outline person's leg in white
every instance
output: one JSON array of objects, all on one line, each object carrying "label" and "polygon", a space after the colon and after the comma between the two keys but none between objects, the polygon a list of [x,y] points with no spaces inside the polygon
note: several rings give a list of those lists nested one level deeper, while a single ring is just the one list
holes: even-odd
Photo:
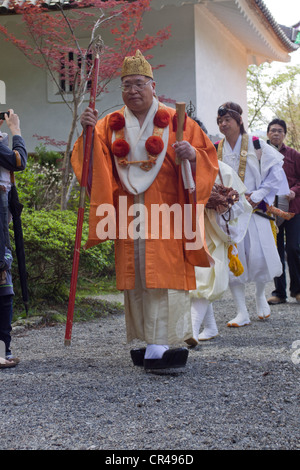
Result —
[{"label": "person's leg in white", "polygon": [[191,346],[196,346],[198,343],[198,338],[199,332],[205,316],[207,312],[208,304],[209,306],[209,301],[203,298],[193,297],[191,299],[191,315],[192,321],[193,337],[185,341]]},{"label": "person's leg in white", "polygon": [[246,306],[245,297],[245,284],[230,284],[229,285],[233,298],[237,311],[236,317],[231,320],[227,323],[227,326],[232,327],[239,327],[244,326],[250,324],[250,320],[248,311]]},{"label": "person's leg in white", "polygon": [[269,317],[270,317],[271,310],[266,298],[265,293],[265,283],[261,283],[257,282],[256,285],[256,308],[259,319],[265,319]]},{"label": "person's leg in white", "polygon": [[215,338],[218,334],[218,330],[214,315],[213,307],[212,303],[209,302],[206,313],[204,317],[203,324],[204,328],[202,332],[200,333],[198,337],[198,341],[202,341],[209,340]]}]

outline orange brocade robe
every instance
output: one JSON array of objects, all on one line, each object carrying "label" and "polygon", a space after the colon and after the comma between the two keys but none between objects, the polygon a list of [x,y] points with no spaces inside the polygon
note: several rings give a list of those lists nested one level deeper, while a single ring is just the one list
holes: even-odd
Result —
[{"label": "orange brocade robe", "polygon": [[[114,223],[116,224],[115,253],[115,263],[117,286],[118,290],[135,289],[134,240],[127,235],[126,239],[118,237],[119,229],[119,196],[127,197],[127,209],[134,203],[134,195],[129,193],[124,190],[115,167],[114,158],[111,151],[112,131],[108,124],[109,115],[97,122],[94,133],[92,164],[92,179],[90,199],[89,230],[89,236],[85,248],[89,248],[105,240],[99,239],[96,232],[97,224],[102,218],[96,214],[98,206],[105,204],[113,205],[115,209]],[[208,252],[205,240],[202,248],[197,250],[185,250],[186,240],[183,235],[181,239],[151,238],[151,223],[148,223],[148,236],[145,241],[145,275],[147,288],[157,288],[187,290],[194,290],[196,286],[194,266],[210,266],[211,258]],[[174,204],[180,204],[183,210],[184,204],[189,204],[188,191],[184,189],[181,172],[181,166],[175,163],[175,152],[171,145],[176,142],[176,134],[173,130],[172,119],[175,113],[175,109],[166,107],[171,117],[168,147],[161,169],[153,182],[144,194],[144,203],[149,215],[153,204],[166,204],[170,207]],[[198,125],[192,119],[187,118],[183,139],[188,141],[196,150],[196,172],[194,176],[196,184],[195,196],[197,204],[205,205],[210,195],[218,170],[218,161],[215,147]],[[83,155],[83,135],[81,135],[74,145],[71,160],[74,171],[79,182],[81,178]],[[127,228],[133,220],[127,213]],[[204,227],[201,214],[200,226]]]}]

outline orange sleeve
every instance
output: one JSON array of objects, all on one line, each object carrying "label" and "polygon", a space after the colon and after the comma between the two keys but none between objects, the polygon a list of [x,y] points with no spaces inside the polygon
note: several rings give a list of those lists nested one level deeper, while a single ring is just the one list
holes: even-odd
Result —
[{"label": "orange sleeve", "polygon": [[206,204],[210,195],[214,183],[219,169],[217,152],[214,145],[196,122],[189,118],[188,117],[187,128],[189,127],[189,137],[187,134],[187,139],[194,147],[196,151],[196,171],[194,176],[196,185],[196,199],[198,204]]}]

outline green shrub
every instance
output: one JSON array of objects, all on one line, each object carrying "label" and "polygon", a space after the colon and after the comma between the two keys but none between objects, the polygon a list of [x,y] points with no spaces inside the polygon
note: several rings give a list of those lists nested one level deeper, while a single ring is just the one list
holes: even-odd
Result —
[{"label": "green shrub", "polygon": [[19,173],[15,173],[16,186],[19,194],[19,199],[26,208],[39,210],[44,209],[55,209],[59,208],[60,200],[61,171],[53,165],[46,163],[42,165],[35,161],[34,157],[29,157],[26,168],[25,170]]},{"label": "green shrub", "polygon": [[62,154],[56,151],[51,150],[47,150],[45,145],[41,144],[36,147],[35,146],[35,151],[37,162],[41,165],[51,165],[55,167],[59,167],[61,163],[63,158]]},{"label": "green shrub", "polygon": [[[29,156],[26,167],[24,171],[15,173],[16,185],[20,200],[25,207],[29,209],[42,210],[42,209],[51,210],[60,208],[61,198],[61,180],[62,176],[60,168],[50,160],[53,159],[47,155],[51,152],[46,152],[45,157]],[[79,198],[79,184],[76,182],[70,196],[68,208],[77,211]],[[69,184],[71,182],[73,175],[69,174]],[[58,156],[57,152],[52,152]],[[87,205],[88,208],[88,200]]]},{"label": "green shrub", "polygon": [[[71,278],[77,222],[77,215],[74,211],[46,210],[35,211],[24,209],[22,215],[22,221],[29,292],[31,303],[44,299],[54,299],[59,302],[68,298]],[[108,241],[87,250],[80,249],[79,276],[87,278],[102,276],[112,272],[114,267],[114,255],[113,242]],[[11,226],[10,228],[14,260],[13,265],[13,277],[16,294],[20,297],[17,262],[14,250],[13,231]],[[83,224],[82,239],[82,246],[87,239],[88,233],[88,223],[86,219]]]}]

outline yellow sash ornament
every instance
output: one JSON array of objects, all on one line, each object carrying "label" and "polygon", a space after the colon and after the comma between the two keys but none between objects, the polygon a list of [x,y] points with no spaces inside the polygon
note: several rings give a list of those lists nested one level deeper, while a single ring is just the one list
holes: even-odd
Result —
[{"label": "yellow sash ornament", "polygon": [[271,227],[275,242],[276,246],[277,246],[277,234],[279,230],[275,222],[276,221],[270,220]]},{"label": "yellow sash ornament", "polygon": [[241,262],[238,257],[238,253],[236,244],[232,245],[230,245],[228,249],[229,267],[230,271],[237,277],[243,274],[244,270],[243,266]]}]

